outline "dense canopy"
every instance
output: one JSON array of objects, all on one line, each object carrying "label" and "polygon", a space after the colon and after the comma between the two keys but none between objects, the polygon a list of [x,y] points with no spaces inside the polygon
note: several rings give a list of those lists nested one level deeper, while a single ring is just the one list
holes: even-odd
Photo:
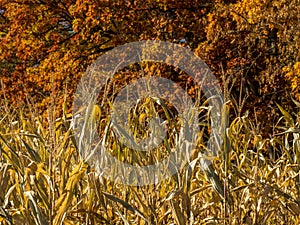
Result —
[{"label": "dense canopy", "polygon": [[[138,1],[116,1],[52,0],[48,1],[38,0],[0,0],[0,63],[1,85],[0,96],[16,107],[24,107],[29,103],[34,104],[38,113],[44,112],[51,97],[56,96],[57,106],[61,106],[66,96],[68,109],[70,109],[76,85],[86,69],[95,59],[112,48],[129,42],[143,40],[159,40],[180,43],[193,51],[205,61],[223,85],[227,97],[232,100],[237,115],[248,110],[252,113],[256,112],[262,122],[276,113],[276,102],[291,109],[294,107],[291,96],[299,100],[299,35],[299,0],[282,0],[228,1],[224,0],[212,1],[203,0],[183,1],[154,0]],[[169,76],[178,81],[178,75],[172,71]],[[117,81],[122,83],[122,77]]]}]

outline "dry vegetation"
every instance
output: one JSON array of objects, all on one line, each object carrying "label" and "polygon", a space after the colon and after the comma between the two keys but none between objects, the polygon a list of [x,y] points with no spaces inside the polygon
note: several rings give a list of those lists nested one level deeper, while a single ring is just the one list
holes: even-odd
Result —
[{"label": "dry vegetation", "polygon": [[[65,0],[0,0],[0,224],[52,225],[113,224],[237,224],[286,224],[291,225],[300,224],[300,99],[299,93],[300,69],[299,39],[300,35],[299,0],[155,0],[131,1],[115,0],[109,1]],[[98,174],[95,167],[85,161],[76,142],[71,112],[74,94],[80,79],[89,65],[102,55],[117,46],[140,40],[161,40],[178,44],[191,50],[206,63],[220,82],[226,99],[223,113],[229,117],[227,129],[223,131],[224,142],[216,155],[207,159],[203,156],[211,128],[206,100],[195,103],[201,113],[199,139],[191,157],[190,162],[175,175],[159,183],[147,186],[128,186],[115,183]],[[167,109],[170,104],[159,104],[152,99],[141,99],[138,111],[131,111],[131,128],[135,138],[147,138],[148,126],[146,116],[160,116],[169,122],[170,128],[163,144],[149,154],[131,150],[120,143],[110,124],[109,107],[119,89],[141,75],[132,64],[115,75],[115,82],[98,96],[104,99],[105,105],[92,105],[93,115],[90,126],[99,126],[99,135],[109,140],[108,151],[118,159],[136,165],[153,163],[167,157],[178,141],[178,128],[180,123],[173,108]],[[193,80],[174,68],[145,63],[145,72],[172,80],[186,90],[193,100],[197,99],[199,88]],[[212,165],[204,167],[201,161],[210,160]]]},{"label": "dry vegetation", "polygon": [[[42,118],[24,118],[21,112],[7,113],[5,105],[1,110],[0,133],[0,197],[1,205],[0,220],[1,224],[165,224],[299,224],[300,200],[299,172],[300,164],[299,114],[291,115],[278,105],[282,115],[281,119],[285,126],[278,127],[282,132],[264,140],[253,122],[246,115],[234,118],[230,123],[227,130],[224,144],[219,154],[212,159],[212,168],[201,168],[201,151],[204,147],[204,138],[198,144],[198,149],[193,155],[191,163],[176,174],[158,184],[141,187],[128,186],[117,184],[97,175],[95,168],[83,161],[79,155],[74,139],[70,114],[54,120],[49,112],[47,127]],[[113,135],[112,131],[106,130],[106,135],[114,139],[110,150],[122,159],[129,154]],[[162,157],[157,150],[151,155],[138,154],[134,156],[140,161],[150,162],[153,157]],[[140,107],[156,113],[157,108],[146,100]],[[137,130],[136,135],[147,128],[133,122],[132,126]],[[96,110],[97,115],[109,120],[109,115],[100,115],[100,110]],[[158,148],[165,152],[166,142]],[[175,139],[170,136],[169,141],[173,144]]]}]

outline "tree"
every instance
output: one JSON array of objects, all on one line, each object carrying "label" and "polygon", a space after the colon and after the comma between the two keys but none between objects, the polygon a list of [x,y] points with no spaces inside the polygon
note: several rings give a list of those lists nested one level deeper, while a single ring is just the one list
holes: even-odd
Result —
[{"label": "tree", "polygon": [[[264,118],[271,115],[276,111],[275,102],[293,108],[287,94],[291,90],[290,86],[295,84],[295,76],[288,73],[299,61],[299,7],[296,0],[281,0],[271,1],[267,0],[243,1],[206,1],[202,0],[176,1],[167,0],[125,1],[116,1],[52,0],[48,1],[38,0],[0,0],[0,31],[1,37],[0,50],[1,80],[3,84],[3,88],[0,93],[1,97],[5,96],[12,105],[28,106],[28,101],[33,103],[39,112],[43,112],[51,100],[51,96],[58,96],[54,101],[59,108],[65,99],[61,96],[66,96],[68,108],[72,103],[72,96],[79,80],[88,66],[100,55],[117,46],[133,41],[153,39],[182,43],[188,47],[202,58],[225,85],[232,84],[234,88],[228,94],[228,98],[232,100],[239,115],[249,109],[252,113],[254,108],[261,113],[262,121],[269,121]],[[175,79],[179,75],[168,68],[170,77]],[[239,97],[248,96],[244,103]],[[294,94],[298,90],[294,88]]]},{"label": "tree", "polygon": [[[233,86],[229,99],[232,99],[238,115],[244,114],[247,109],[253,119],[258,118],[259,124],[258,128],[270,128],[277,122],[280,113],[276,105],[276,102],[293,111],[294,107],[290,97],[291,93],[295,98],[297,95],[295,68],[293,73],[286,75],[286,71],[291,69],[299,60],[299,36],[300,32],[299,15],[299,4],[297,0],[293,1],[287,1],[283,0],[273,1],[264,0],[246,1],[241,0],[230,4],[220,4],[213,12],[208,15],[208,24],[206,28],[207,40],[199,46],[196,51],[206,62],[218,77],[223,77],[224,86]],[[291,81],[294,86],[293,92],[291,88]]]}]

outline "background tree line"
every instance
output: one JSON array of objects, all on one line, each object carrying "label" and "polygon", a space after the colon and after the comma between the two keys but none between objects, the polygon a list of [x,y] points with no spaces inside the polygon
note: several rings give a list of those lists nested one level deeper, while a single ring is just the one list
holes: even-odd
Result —
[{"label": "background tree line", "polygon": [[[252,1],[240,0],[214,0],[173,1],[169,0],[119,1],[49,0],[0,0],[0,62],[1,84],[0,97],[8,102],[12,106],[28,110],[30,103],[37,114],[44,113],[51,99],[51,95],[55,95],[58,110],[67,96],[66,106],[70,109],[73,95],[79,80],[88,66],[99,56],[117,46],[134,41],[153,39],[180,43],[189,48],[205,61],[223,85],[227,99],[231,99],[235,114],[240,115],[248,110],[251,116],[255,112],[261,128],[278,120],[277,103],[291,110],[295,107],[291,97],[300,100],[298,83],[300,79],[299,38],[299,0],[256,0]],[[165,67],[160,67],[161,74],[186,86],[187,78]],[[119,76],[117,83],[128,82],[128,76]],[[134,70],[125,72],[134,78]],[[189,85],[191,95],[194,85]]]}]

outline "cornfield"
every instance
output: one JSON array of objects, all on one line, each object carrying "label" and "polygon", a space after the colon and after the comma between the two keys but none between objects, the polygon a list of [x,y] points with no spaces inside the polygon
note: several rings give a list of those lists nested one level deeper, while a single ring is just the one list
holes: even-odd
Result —
[{"label": "cornfield", "polygon": [[[192,224],[300,224],[300,146],[299,131],[300,114],[291,115],[278,105],[283,117],[274,126],[274,130],[282,130],[267,138],[263,138],[253,121],[246,115],[232,119],[225,132],[225,140],[221,147],[219,154],[210,158],[211,164],[207,169],[202,166],[205,132],[201,129],[203,140],[199,141],[189,163],[177,173],[159,183],[145,186],[128,186],[113,182],[100,175],[95,168],[87,163],[80,155],[79,148],[75,142],[71,116],[65,112],[60,118],[54,118],[50,112],[48,118],[34,117],[28,118],[24,116],[21,110],[12,112],[5,105],[1,108],[0,135],[0,223],[4,225],[20,224],[58,225],[105,224],[177,224],[181,225]],[[120,160],[127,159],[133,163],[140,162],[150,162],[152,158],[160,159],[166,157],[169,147],[166,141],[149,156],[145,153],[131,152],[119,143],[110,129],[104,129],[106,138],[112,141],[109,146],[111,153]],[[156,113],[154,104],[150,100],[142,103],[141,107],[151,112]],[[133,118],[132,128],[137,134],[146,129]],[[95,104],[95,115],[108,120],[108,115],[102,115]],[[173,142],[177,140],[171,135],[167,137]],[[203,123],[209,126],[205,118]],[[176,124],[178,121],[168,121]],[[223,107],[230,108],[230,104]]]}]

